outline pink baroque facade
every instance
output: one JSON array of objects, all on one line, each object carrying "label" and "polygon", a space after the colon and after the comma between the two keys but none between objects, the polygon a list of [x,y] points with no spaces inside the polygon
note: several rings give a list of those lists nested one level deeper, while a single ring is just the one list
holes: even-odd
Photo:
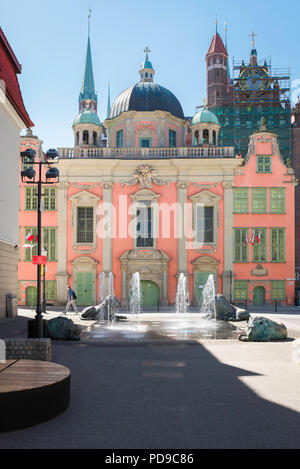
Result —
[{"label": "pink baroque facade", "polygon": [[[154,70],[147,56],[140,70],[140,81],[121,93],[114,102],[106,119],[102,125],[92,104],[98,101],[93,89],[84,88],[80,95],[80,112],[73,124],[75,140],[74,148],[59,148],[60,160],[59,165],[60,181],[52,195],[48,193],[44,200],[43,225],[43,242],[48,254],[46,279],[48,302],[65,304],[67,284],[72,286],[76,292],[78,305],[98,304],[101,292],[108,295],[108,279],[110,272],[114,280],[114,291],[122,306],[127,307],[131,277],[136,271],[140,273],[144,308],[174,304],[178,278],[181,273],[185,275],[192,305],[201,305],[203,288],[209,275],[213,274],[217,291],[236,303],[245,301],[259,305],[277,301],[292,303],[294,294],[294,187],[296,183],[294,171],[284,164],[279,151],[276,135],[266,130],[263,119],[259,130],[250,137],[249,151],[245,159],[235,154],[233,147],[218,146],[220,125],[215,115],[204,107],[192,118],[185,118],[180,103],[170,91],[153,82]],[[21,251],[19,275],[20,304],[29,304],[34,297],[35,269],[29,260],[34,248],[26,247]],[[22,187],[20,213],[21,246],[25,244],[26,234],[35,226],[34,197]],[[36,144],[41,145],[41,141],[23,137],[22,148]]]}]

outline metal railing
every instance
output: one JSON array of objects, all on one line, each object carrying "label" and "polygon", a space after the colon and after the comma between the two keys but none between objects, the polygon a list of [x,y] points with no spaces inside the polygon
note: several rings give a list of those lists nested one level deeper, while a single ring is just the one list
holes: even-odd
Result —
[{"label": "metal railing", "polygon": [[94,147],[86,148],[58,148],[59,158],[62,159],[84,158],[97,159],[105,158],[126,159],[158,159],[181,158],[235,158],[234,147],[213,147],[186,147],[164,148],[129,148],[124,147],[120,148],[114,147],[92,148]]}]

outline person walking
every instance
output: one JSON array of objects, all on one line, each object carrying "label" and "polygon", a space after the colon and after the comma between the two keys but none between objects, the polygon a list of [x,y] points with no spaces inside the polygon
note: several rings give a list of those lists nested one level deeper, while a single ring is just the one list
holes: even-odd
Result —
[{"label": "person walking", "polygon": [[68,312],[71,304],[76,313],[78,313],[78,311],[77,307],[76,302],[75,303],[77,297],[76,296],[75,292],[72,290],[70,286],[67,287],[68,295],[68,301],[66,307],[65,314]]}]

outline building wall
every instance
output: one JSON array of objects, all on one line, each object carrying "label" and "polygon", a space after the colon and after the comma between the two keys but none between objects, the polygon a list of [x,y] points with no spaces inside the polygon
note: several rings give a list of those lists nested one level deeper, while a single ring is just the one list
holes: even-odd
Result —
[{"label": "building wall", "polygon": [[17,295],[17,287],[18,237],[18,216],[20,196],[19,195],[19,134],[23,124],[8,101],[0,104],[0,130],[1,152],[1,169],[0,202],[0,309],[0,317],[6,317],[6,294]]},{"label": "building wall", "polygon": [[[241,173],[235,177],[235,187],[244,187],[249,188],[249,213],[239,214],[234,214],[234,228],[245,227],[249,228],[249,262],[234,262],[234,280],[248,280],[248,292],[250,301],[253,301],[253,289],[257,286],[263,286],[266,291],[266,302],[271,301],[270,292],[270,280],[281,280],[285,281],[286,295],[289,303],[293,305],[294,299],[295,282],[294,278],[295,270],[294,258],[295,250],[295,232],[294,215],[295,207],[294,198],[296,182],[294,172],[291,168],[286,167],[280,154],[275,135],[267,132],[259,132],[251,136],[251,142],[245,165],[241,167]],[[251,228],[267,228],[267,262],[252,262]],[[285,262],[271,262],[271,228],[285,228]],[[267,188],[268,207],[266,213],[257,214],[252,212],[252,190],[256,187]],[[270,188],[279,188],[285,188],[285,213],[275,214],[270,212]],[[260,155],[267,155],[271,157],[272,163],[272,173],[257,173],[256,166],[256,158]],[[258,272],[261,266],[261,273]]]},{"label": "building wall", "polygon": [[[32,187],[35,192],[37,191],[37,185],[20,182],[20,189],[19,216],[19,260],[18,279],[19,283],[18,292],[19,304],[26,305],[26,289],[32,287],[36,287],[37,281],[37,266],[32,264],[32,261],[25,261],[26,251],[32,249],[23,246],[27,244],[36,244],[36,239],[30,243],[25,239],[25,229],[31,227],[37,227],[37,210],[26,210],[25,199],[26,188]],[[21,142],[20,150],[23,151],[29,148],[36,150],[36,162],[42,155],[42,141],[35,137],[21,137]],[[57,199],[57,210],[50,211],[46,210],[42,212],[42,228],[56,228],[58,233],[58,208],[59,204]],[[47,261],[46,281],[56,281],[57,267],[57,261]],[[48,168],[44,166],[42,168],[42,176],[44,182],[46,180],[45,175]],[[20,174],[22,163],[19,157],[17,173]],[[56,187],[56,185],[42,185],[42,194],[45,188]],[[36,181],[38,176],[38,165],[33,165],[36,172]],[[57,247],[56,249],[56,255],[58,259]],[[44,247],[42,238],[42,249]]]},{"label": "building wall", "polygon": [[[299,183],[295,190],[295,265],[297,278],[296,285],[296,289],[300,291],[300,186]],[[292,131],[293,143],[293,165],[295,172],[296,177],[300,180],[300,128],[298,123],[298,127],[293,127]]]}]

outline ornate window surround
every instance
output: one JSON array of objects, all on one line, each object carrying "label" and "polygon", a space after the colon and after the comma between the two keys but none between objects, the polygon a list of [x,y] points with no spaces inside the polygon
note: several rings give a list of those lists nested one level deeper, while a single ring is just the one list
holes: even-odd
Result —
[{"label": "ornate window surround", "polygon": [[198,204],[205,207],[213,207],[213,243],[198,243],[196,235],[194,238],[194,248],[196,249],[202,246],[210,246],[216,248],[218,244],[218,229],[220,225],[220,221],[219,206],[219,201],[223,198],[208,190],[204,190],[188,198],[192,201],[192,226],[193,232],[196,232],[197,208]]},{"label": "ornate window surround", "polygon": [[[129,196],[131,197],[132,203],[130,211],[132,217],[131,220],[131,231],[133,235],[133,249],[157,249],[157,239],[159,231],[159,204],[158,200],[161,194],[157,194],[152,191],[148,189],[142,189]],[[152,228],[153,246],[149,247],[141,247],[137,246],[136,215],[136,210],[142,200],[150,201],[151,205],[152,213]]]},{"label": "ornate window surround", "polygon": [[[82,246],[90,246],[96,248],[97,242],[96,230],[97,224],[97,207],[98,203],[101,199],[100,197],[93,194],[85,190],[83,190],[69,197],[69,199],[72,203],[71,215],[72,237],[72,247],[74,248]],[[78,243],[77,240],[77,207],[93,207],[93,211],[94,215],[93,220],[93,243]]]}]

